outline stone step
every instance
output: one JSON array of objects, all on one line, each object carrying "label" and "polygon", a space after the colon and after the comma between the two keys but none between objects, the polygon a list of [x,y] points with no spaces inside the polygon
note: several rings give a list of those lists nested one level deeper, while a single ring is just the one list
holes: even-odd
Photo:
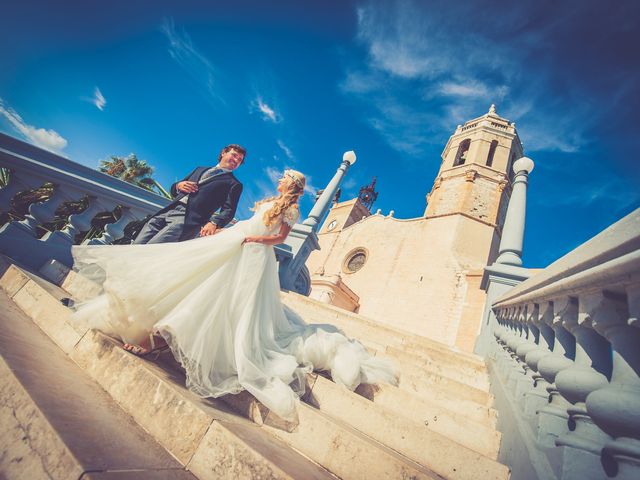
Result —
[{"label": "stone step", "polygon": [[[158,366],[127,353],[106,336],[76,326],[65,329],[63,334],[56,333],[62,323],[66,324],[71,311],[61,305],[58,298],[67,294],[64,291],[11,265],[0,278],[0,286],[8,293],[13,293],[12,301],[57,344],[78,366],[105,390],[112,399],[177,460],[200,479],[241,478],[298,479],[303,478],[328,480],[336,478],[330,472],[275,438],[251,421],[239,416],[222,401],[201,401]],[[117,441],[118,437],[115,433],[104,441]]]},{"label": "stone step", "polygon": [[423,465],[427,466],[444,477],[454,476],[453,471],[463,464],[471,462],[478,470],[472,474],[477,478],[487,478],[502,477],[505,467],[496,462],[498,451],[495,444],[490,445],[477,443],[475,449],[469,448],[461,443],[425,427],[425,425],[396,414],[392,411],[351,392],[342,386],[336,384],[321,374],[315,374],[315,381],[311,382],[311,389],[305,394],[304,401],[314,406],[332,417],[347,422],[360,431]]},{"label": "stone step", "polygon": [[426,352],[406,344],[401,345],[390,345],[386,347],[383,353],[409,362],[421,367],[470,385],[489,392],[490,386],[488,373],[483,365],[480,367],[470,363],[460,357],[440,355],[433,352]]},{"label": "stone step", "polygon": [[[325,312],[322,308],[323,304],[313,305],[309,309],[307,305],[296,299],[297,305],[288,305],[309,323],[330,323],[341,329],[350,337],[356,338],[368,348],[379,352],[393,360],[400,359],[417,366],[425,371],[425,376],[430,377],[438,387],[446,388],[450,385],[462,385],[489,393],[489,383],[486,371],[476,369],[474,363],[470,366],[454,352],[431,351],[431,355],[428,360],[418,353],[412,355],[402,351],[402,337],[397,337],[393,344],[393,337],[388,334],[386,330],[374,325],[365,325],[358,321],[347,320],[341,315],[327,318],[327,314],[335,314],[335,312]],[[478,393],[480,398],[484,394]],[[454,393],[457,387],[453,387]]]},{"label": "stone step", "polygon": [[493,402],[493,397],[488,391],[482,390],[452,379],[448,377],[439,375],[407,361],[389,356],[401,373],[399,386],[404,389],[407,385],[411,385],[410,389],[417,391],[414,386],[418,383],[423,384],[429,389],[434,390],[443,397],[450,398],[453,402],[457,399],[465,399],[466,401],[473,402],[486,407],[490,407]]},{"label": "stone step", "polygon": [[[300,410],[300,423],[292,430],[277,417],[256,407],[259,402],[242,400],[242,395],[231,395],[224,397],[238,411],[264,425],[262,431],[270,433],[288,445],[342,478],[364,478],[374,470],[384,477],[413,476],[417,478],[480,478],[508,478],[508,469],[494,460],[497,454],[494,441],[482,444],[477,441],[468,447],[464,443],[457,443],[444,435],[413,420],[397,416],[394,412],[353,393],[319,376],[311,385],[311,395],[321,396],[324,407],[314,409],[302,403]],[[85,332],[79,342],[71,351],[72,358],[91,373],[120,403],[126,402],[127,385],[140,382],[138,374],[123,382],[120,377],[134,366],[139,372],[142,367],[161,380],[160,384],[191,398],[190,402],[205,403],[184,389],[184,374],[167,374],[169,370],[139,359],[125,352],[112,340],[98,332]],[[59,304],[55,298],[65,295],[64,291],[40,279],[32,278],[15,295],[20,299],[20,291],[25,290],[32,296],[38,288],[55,301],[48,306],[62,316],[69,311]],[[133,395],[134,403],[127,410],[167,448],[178,457],[179,447],[170,444],[171,435],[163,440],[161,431],[153,431],[148,419],[138,418],[146,406],[138,403],[145,397],[143,390]],[[199,449],[192,454],[194,467],[202,463],[203,455],[198,456]],[[150,385],[143,389],[158,396],[158,384],[154,391]],[[347,459],[349,455],[360,459],[356,466]],[[201,471],[210,471],[213,465],[207,464]],[[163,411],[159,417],[164,419],[169,413]],[[354,417],[353,412],[360,412],[358,418]],[[147,410],[158,407],[146,405]],[[214,405],[223,404],[218,399]],[[49,316],[40,311],[41,317]],[[363,470],[362,464],[369,466]]]},{"label": "stone step", "polygon": [[[264,455],[263,461],[272,458],[285,459],[284,463],[291,468],[295,463],[289,457],[296,455],[302,459],[306,457],[321,465],[324,469],[315,464],[316,472],[297,473],[293,478],[323,478],[331,472],[342,478],[369,478],[372,472],[381,478],[441,478],[434,472],[370,438],[347,425],[332,419],[318,410],[304,404],[299,408],[300,422],[292,432],[282,428],[280,419],[269,413],[262,428],[237,415],[221,400],[201,400],[184,388],[184,378],[155,364],[136,357],[126,352],[113,340],[98,332],[89,331],[79,334],[77,326],[65,336],[58,336],[60,348],[69,348],[69,356],[87,372],[144,428],[161,444],[200,478],[212,478],[211,472],[225,460],[220,452],[212,453],[221,443],[230,444],[235,450],[248,449],[246,443],[253,442],[253,451],[271,449],[270,455]],[[52,285],[43,288],[44,280],[36,281],[28,277],[26,282],[14,295],[26,309],[42,317],[37,320],[47,330],[58,328],[58,322],[52,318],[69,318],[69,311],[58,302],[56,296],[64,295],[64,291]],[[264,469],[256,456],[245,463],[250,466],[255,464]],[[75,343],[66,337],[74,334],[80,337]],[[274,478],[283,478],[280,471],[277,475],[270,473]],[[235,443],[224,437],[234,437]],[[26,297],[33,297],[31,302],[26,301]],[[282,452],[273,452],[277,446]],[[7,281],[14,283],[10,275]],[[249,477],[259,476],[252,473]]]},{"label": "stone step", "polygon": [[490,458],[499,451],[501,435],[496,429],[497,416],[495,411],[478,408],[474,411],[475,415],[468,415],[467,412],[450,409],[450,405],[437,403],[390,385],[361,385],[356,389],[356,393],[382,406],[398,415],[422,424],[428,428],[449,438],[475,451],[480,452],[486,451],[491,452]]},{"label": "stone step", "polygon": [[[260,442],[265,449],[269,442],[291,447],[288,456],[298,451],[340,478],[366,478],[371,471],[381,478],[411,477],[428,479],[437,478],[435,474],[363,436],[359,436],[346,427],[318,414],[316,410],[302,403],[299,409],[299,424],[293,428],[268,412],[261,428],[236,415],[219,400],[201,400],[184,387],[185,377],[153,363],[136,358],[121,349],[117,343],[98,332],[89,332],[84,337],[74,353],[75,360],[85,367],[126,409],[136,413],[134,418],[175,454],[190,453],[200,462],[209,462],[210,450],[226,440],[216,434],[214,438],[202,440],[208,446],[202,454],[199,449],[190,448],[193,428],[200,423],[218,424],[230,429],[245,442]],[[309,473],[300,472],[293,478],[308,478]],[[287,451],[278,454],[274,452],[264,457],[283,456]],[[136,382],[135,392],[131,392],[129,385]],[[352,460],[355,456],[360,460],[356,464]],[[211,425],[206,435],[212,434]],[[245,432],[236,433],[240,427]],[[313,478],[321,478],[316,474]]]},{"label": "stone step", "polygon": [[377,341],[383,345],[393,344],[398,345],[416,345],[435,354],[439,353],[451,357],[458,358],[468,364],[476,366],[486,372],[486,366],[482,357],[477,355],[459,350],[455,348],[416,334],[398,329],[381,323],[358,314],[353,313],[328,304],[322,303],[314,299],[291,292],[282,292],[282,299],[284,304],[296,310],[296,306],[304,309],[310,316],[315,317],[316,312],[321,315],[317,318],[333,324],[333,319],[347,325],[365,327],[371,329],[372,335],[377,335]]},{"label": "stone step", "polygon": [[16,306],[4,292],[0,290],[0,399],[0,429],[3,433],[0,437],[0,478],[46,478],[57,479],[103,477],[139,479],[197,479],[188,471],[116,404],[110,396],[71,360]]}]

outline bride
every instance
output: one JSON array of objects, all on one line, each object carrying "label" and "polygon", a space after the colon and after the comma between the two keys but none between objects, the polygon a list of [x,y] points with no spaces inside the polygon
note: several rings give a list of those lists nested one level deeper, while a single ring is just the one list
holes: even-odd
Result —
[{"label": "bride", "polygon": [[304,190],[305,178],[299,171],[286,170],[277,187],[278,195],[256,203],[252,217],[216,234],[178,243],[116,246],[73,246],[74,268],[103,287],[101,293],[76,307],[73,318],[125,342],[124,348],[137,356],[168,347],[185,369],[188,389],[203,397],[215,397],[247,390],[269,409],[286,420],[296,420],[296,400],[304,393],[304,376],[312,370],[329,370],[334,381],[352,390],[361,383],[398,382],[392,364],[370,356],[360,343],[348,339],[331,325],[308,325],[295,313],[281,304],[277,262],[273,246],[282,243],[299,217],[298,201]]}]

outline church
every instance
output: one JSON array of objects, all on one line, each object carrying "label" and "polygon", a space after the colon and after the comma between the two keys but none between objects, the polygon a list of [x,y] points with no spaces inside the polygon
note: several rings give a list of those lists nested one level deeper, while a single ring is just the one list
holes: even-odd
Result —
[{"label": "church", "polygon": [[523,147],[514,124],[499,115],[492,104],[487,113],[458,126],[444,147],[440,169],[426,198],[427,205],[423,217],[400,219],[371,210],[376,197],[375,182],[361,189],[358,198],[334,203],[318,233],[320,249],[312,253],[306,263],[311,276],[311,297],[391,326],[432,339],[463,351],[471,352],[480,329],[481,317],[486,295],[480,287],[483,269],[496,259],[511,189],[512,166],[515,160],[523,156]]}]

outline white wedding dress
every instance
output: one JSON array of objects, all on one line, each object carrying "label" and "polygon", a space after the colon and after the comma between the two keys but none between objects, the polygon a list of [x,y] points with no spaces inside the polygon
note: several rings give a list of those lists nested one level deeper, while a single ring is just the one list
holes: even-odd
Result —
[{"label": "white wedding dress", "polygon": [[361,383],[398,382],[393,366],[388,362],[372,357],[359,342],[348,339],[331,325],[308,325],[295,313],[281,304],[277,262],[273,247],[255,243],[242,244],[245,236],[272,235],[279,231],[282,220],[293,225],[297,219],[297,209],[288,209],[283,218],[268,229],[261,219],[271,204],[265,203],[259,206],[254,216],[214,235],[177,243],[111,246],[73,246],[74,268],[102,286],[102,293],[78,306],[72,317],[125,342],[138,343],[152,331],[161,333],[186,371],[188,388],[203,397],[214,397],[247,390],[268,408],[284,419],[295,421],[297,400],[304,392],[304,375],[312,370],[328,370],[335,382],[353,390]]}]

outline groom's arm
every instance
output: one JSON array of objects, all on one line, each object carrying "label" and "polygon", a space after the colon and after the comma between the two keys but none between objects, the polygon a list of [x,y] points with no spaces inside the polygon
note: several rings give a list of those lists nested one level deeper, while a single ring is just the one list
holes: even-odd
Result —
[{"label": "groom's arm", "polygon": [[193,174],[197,171],[197,168],[188,175],[182,180],[178,181],[171,185],[170,192],[173,198],[177,197],[178,195],[182,193],[177,190],[177,185],[182,181],[186,181],[190,179]]},{"label": "groom's arm", "polygon": [[234,217],[243,188],[242,184],[236,183],[231,188],[219,212],[211,217],[211,222],[219,229],[225,227]]}]

